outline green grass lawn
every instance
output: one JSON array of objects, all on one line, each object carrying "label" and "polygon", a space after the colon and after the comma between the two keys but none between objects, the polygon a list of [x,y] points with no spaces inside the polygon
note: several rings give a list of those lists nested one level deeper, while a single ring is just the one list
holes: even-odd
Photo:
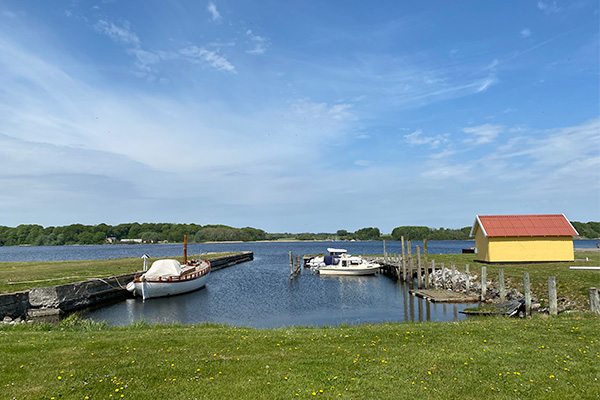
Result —
[{"label": "green grass lawn", "polygon": [[[67,261],[14,262],[0,262],[0,293],[10,293],[29,289],[33,287],[53,286],[81,281],[93,278],[101,278],[130,273],[142,270],[144,264],[140,258],[123,258],[119,259],[99,260]],[[202,255],[202,258],[212,259],[234,253],[211,253]],[[182,262],[184,257],[172,257]],[[188,258],[197,258],[198,256],[192,255]],[[156,260],[150,259],[149,264]]]},{"label": "green grass lawn", "polygon": [[450,323],[404,323],[316,328],[300,327],[261,330],[212,325],[184,326],[151,326],[140,323],[127,327],[109,327],[71,317],[57,325],[34,325],[0,326],[0,391],[4,399],[33,399],[267,399],[313,398],[338,399],[567,399],[597,399],[600,394],[600,319],[587,313],[579,312],[552,317],[537,315],[530,319],[486,318]]}]

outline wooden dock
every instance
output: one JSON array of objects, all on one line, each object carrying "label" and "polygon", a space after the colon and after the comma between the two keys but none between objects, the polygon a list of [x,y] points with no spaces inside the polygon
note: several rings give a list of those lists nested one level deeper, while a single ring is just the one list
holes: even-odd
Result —
[{"label": "wooden dock", "polygon": [[409,293],[414,296],[422,297],[426,300],[433,302],[458,303],[478,303],[479,299],[478,296],[468,295],[447,290],[435,289],[422,289],[418,290],[409,290]]}]

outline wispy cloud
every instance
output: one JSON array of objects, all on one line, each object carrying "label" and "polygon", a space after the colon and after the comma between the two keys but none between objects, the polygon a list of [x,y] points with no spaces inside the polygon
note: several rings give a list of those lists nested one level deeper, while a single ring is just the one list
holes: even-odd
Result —
[{"label": "wispy cloud", "polygon": [[427,144],[433,149],[437,148],[441,145],[448,142],[448,135],[424,136],[421,130],[418,130],[411,133],[403,136],[406,142],[412,145],[423,145]]},{"label": "wispy cloud", "polygon": [[129,26],[118,26],[111,22],[101,19],[96,22],[97,23],[93,26],[96,31],[109,37],[114,41],[118,43],[122,43],[132,45],[136,47],[140,45],[140,41],[138,37],[134,32],[130,30]]},{"label": "wispy cloud", "polygon": [[219,22],[219,24],[222,20],[222,17],[217,8],[217,7],[214,2],[210,1],[208,5],[207,9],[211,16],[213,22]]},{"label": "wispy cloud", "polygon": [[531,36],[531,32],[530,29],[526,28],[525,28],[520,31],[520,33],[522,38],[527,38]]},{"label": "wispy cloud", "polygon": [[249,38],[252,48],[246,51],[248,54],[259,55],[265,53],[269,44],[268,39],[264,37],[253,34],[252,30],[247,30],[245,35]]},{"label": "wispy cloud", "polygon": [[17,17],[17,15],[10,11],[6,10],[2,12],[2,14],[3,16],[9,18],[13,18],[13,19]]},{"label": "wispy cloud", "polygon": [[547,13],[558,13],[562,9],[558,6],[556,1],[552,1],[552,3],[540,1],[537,4],[538,9],[539,9]]},{"label": "wispy cloud", "polygon": [[493,142],[495,138],[499,135],[503,128],[502,126],[489,124],[485,124],[483,125],[463,128],[463,132],[467,133],[472,135],[472,137],[465,139],[464,142],[471,144],[479,145]]},{"label": "wispy cloud", "polygon": [[184,56],[188,60],[197,63],[206,63],[218,70],[230,72],[235,74],[237,69],[223,56],[214,51],[203,48],[199,48],[196,46],[192,45],[179,50],[179,53]]}]

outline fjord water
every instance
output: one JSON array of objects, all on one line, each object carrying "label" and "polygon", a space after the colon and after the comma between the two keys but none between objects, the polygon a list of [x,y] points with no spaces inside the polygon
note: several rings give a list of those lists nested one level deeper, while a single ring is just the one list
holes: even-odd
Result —
[{"label": "fjord water", "polygon": [[[193,243],[188,246],[188,254],[211,252],[254,251],[254,261],[212,272],[205,288],[195,292],[173,297],[144,300],[132,298],[93,310],[82,311],[83,317],[118,325],[127,325],[141,319],[151,323],[172,323],[190,324],[209,322],[261,328],[299,325],[332,326],[344,324],[375,323],[389,321],[450,321],[465,318],[459,311],[469,306],[465,304],[434,304],[409,295],[406,285],[382,275],[355,277],[318,276],[306,269],[292,282],[289,277],[289,251],[295,254],[317,254],[325,252],[327,247],[346,248],[350,254],[383,254],[383,243],[379,242],[303,242],[249,243]],[[182,255],[182,244],[156,245],[55,246],[47,247],[0,247],[0,261],[66,260],[71,259],[105,259],[149,255],[151,260]],[[474,241],[428,241],[429,259],[440,253],[460,253],[461,249],[474,246]],[[387,253],[401,253],[400,242],[386,242]],[[423,245],[415,240],[412,246]],[[143,265],[140,258],[139,269]]]}]

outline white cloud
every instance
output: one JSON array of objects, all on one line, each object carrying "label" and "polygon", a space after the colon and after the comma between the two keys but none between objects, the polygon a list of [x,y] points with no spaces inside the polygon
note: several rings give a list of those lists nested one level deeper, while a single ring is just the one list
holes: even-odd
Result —
[{"label": "white cloud", "polygon": [[222,17],[217,8],[214,2],[210,1],[207,7],[208,12],[211,14],[211,17],[214,22],[220,22],[222,21]]},{"label": "white cloud", "polygon": [[114,41],[119,43],[123,43],[135,46],[140,46],[140,41],[137,35],[128,28],[130,27],[126,26],[120,27],[111,22],[101,19],[94,25],[94,29],[98,32],[105,35],[109,37]]},{"label": "white cloud", "polygon": [[187,60],[197,63],[207,63],[214,68],[218,70],[230,72],[235,74],[237,69],[223,56],[214,51],[208,50],[204,48],[199,48],[196,46],[192,45],[178,51],[181,55],[185,56]]},{"label": "white cloud", "polygon": [[546,3],[540,0],[537,4],[538,9],[539,9],[547,13],[557,13],[562,10],[561,9],[554,0],[550,5],[550,3]]},{"label": "white cloud", "polygon": [[472,137],[464,140],[465,143],[469,143],[477,145],[489,143],[493,141],[499,134],[503,130],[502,126],[489,124],[485,124],[478,126],[463,128],[463,132],[474,135]]},{"label": "white cloud", "polygon": [[372,165],[373,163],[372,161],[366,160],[356,160],[354,163],[355,165],[363,167],[367,167]]},{"label": "white cloud", "polygon": [[2,12],[2,14],[3,16],[9,18],[13,18],[13,19],[17,17],[17,15],[10,11],[6,10]]},{"label": "white cloud", "polygon": [[522,29],[520,32],[522,38],[526,38],[532,35],[530,29],[524,28],[526,29]]},{"label": "white cloud", "polygon": [[246,53],[256,55],[264,54],[266,51],[269,44],[268,39],[264,37],[253,34],[252,30],[246,30],[246,34],[252,45],[254,47],[246,51]]},{"label": "white cloud", "polygon": [[406,142],[412,145],[422,145],[427,144],[433,149],[437,148],[443,144],[448,143],[448,135],[424,136],[423,137],[421,129],[411,133],[403,136]]}]

